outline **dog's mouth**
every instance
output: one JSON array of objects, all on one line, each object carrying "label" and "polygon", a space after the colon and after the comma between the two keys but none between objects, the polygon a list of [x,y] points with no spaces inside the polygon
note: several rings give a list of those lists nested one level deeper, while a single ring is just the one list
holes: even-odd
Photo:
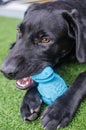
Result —
[{"label": "dog's mouth", "polygon": [[27,77],[25,78],[21,78],[23,79],[16,80],[16,84],[17,88],[18,88],[22,90],[30,89],[31,88],[37,85],[38,84],[34,81],[33,81],[31,77]]}]

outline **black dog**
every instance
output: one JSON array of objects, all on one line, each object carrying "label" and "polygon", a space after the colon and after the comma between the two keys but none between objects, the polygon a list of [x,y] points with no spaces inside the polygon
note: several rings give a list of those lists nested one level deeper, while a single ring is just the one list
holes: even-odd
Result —
[{"label": "black dog", "polygon": [[[27,11],[26,10],[24,18],[23,20],[18,27],[18,31],[16,43],[12,46],[10,51],[3,64],[1,70],[4,74],[8,78],[17,80],[17,84],[22,88],[22,86],[24,90],[28,84],[30,87],[32,82],[31,80],[28,76],[33,75],[41,71],[45,66],[49,65],[53,67],[57,64],[64,61],[69,57],[69,58],[74,57],[81,63],[82,63],[86,62],[86,1],[84,0],[57,0],[59,1],[45,3],[43,4],[35,4],[29,7]],[[58,128],[65,127],[72,119],[79,104],[83,98],[86,94],[86,72],[83,73],[79,75],[79,76],[71,86],[68,91],[57,100],[50,106],[46,109],[42,117],[42,125],[44,129],[52,130],[56,130],[56,128]],[[40,95],[37,92],[36,87],[32,90],[33,89],[27,91],[27,93],[24,98],[21,109],[21,113],[24,120],[33,120],[37,117],[40,110],[41,103],[40,99]],[[31,81],[24,84],[24,80],[21,78],[25,78],[26,81]],[[37,97],[37,101],[33,99]],[[33,81],[34,86],[36,86],[34,82]],[[29,104],[28,101],[32,101]],[[33,90],[35,89],[35,93],[33,93],[34,91]]]}]

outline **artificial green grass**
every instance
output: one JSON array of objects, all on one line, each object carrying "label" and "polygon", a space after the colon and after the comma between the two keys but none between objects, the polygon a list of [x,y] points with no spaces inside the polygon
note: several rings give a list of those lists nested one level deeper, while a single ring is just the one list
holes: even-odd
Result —
[{"label": "artificial green grass", "polygon": [[[21,91],[16,88],[15,85],[15,81],[11,81],[7,79],[0,73],[0,130],[42,130],[41,126],[41,122],[40,118],[35,121],[34,121],[31,123],[27,123],[23,122],[19,111],[20,111],[20,107],[22,99],[25,93],[25,91]],[[15,41],[16,31],[16,27],[20,20],[8,18],[0,17],[0,66],[2,62],[9,49],[10,42],[11,43]],[[84,64],[80,64],[77,62],[73,62],[75,63],[69,63],[69,64],[62,67],[61,70],[59,70],[60,75],[64,78],[68,85],[69,86],[77,76],[79,73],[86,70],[86,65]],[[86,101],[84,100],[81,104],[75,116],[70,124],[62,130],[86,130]]]}]

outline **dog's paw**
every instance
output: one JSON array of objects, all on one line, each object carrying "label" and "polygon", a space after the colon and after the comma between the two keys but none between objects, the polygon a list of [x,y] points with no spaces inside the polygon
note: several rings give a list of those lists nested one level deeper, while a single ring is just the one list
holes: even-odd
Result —
[{"label": "dog's paw", "polygon": [[37,118],[39,115],[40,110],[40,106],[36,107],[38,108],[32,108],[34,107],[30,108],[30,103],[29,105],[23,102],[23,103],[20,110],[23,120],[29,122],[29,121],[33,121],[33,120],[37,119]]},{"label": "dog's paw", "polygon": [[59,99],[59,100],[56,101],[50,106],[45,110],[41,118],[42,118],[42,127],[47,130],[54,130],[62,128],[66,126],[72,119],[73,115],[73,110],[72,112],[73,107],[72,109],[69,103],[68,105],[66,101],[64,101],[64,102]]},{"label": "dog's paw", "polygon": [[39,115],[42,102],[42,99],[41,101],[40,96],[36,90],[37,89],[30,89],[32,90],[28,91],[24,97],[21,107],[20,111],[23,119],[25,121],[32,121],[36,119],[37,119],[37,118]]}]

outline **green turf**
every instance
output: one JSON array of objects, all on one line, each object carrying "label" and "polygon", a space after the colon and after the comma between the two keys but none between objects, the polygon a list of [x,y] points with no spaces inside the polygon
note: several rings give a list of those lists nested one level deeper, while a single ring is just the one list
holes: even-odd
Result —
[{"label": "green turf", "polygon": [[[19,111],[21,102],[25,91],[21,91],[19,90],[15,87],[15,83],[14,81],[10,81],[5,78],[4,78],[2,74],[0,74],[0,130],[42,130],[41,126],[41,122],[40,118],[35,121],[31,123],[26,123],[22,121],[21,116]],[[16,26],[20,21],[21,20],[7,18],[1,17],[0,18],[0,66],[2,62],[9,49],[8,49],[11,42],[15,41],[16,31]],[[72,122],[66,127],[62,130],[86,130],[86,101],[84,100],[81,104]],[[80,64],[76,62],[77,63],[71,63],[62,67],[62,68],[59,72],[61,76],[65,79],[68,85],[70,85],[77,75],[81,72],[85,70],[86,70],[86,65],[84,64]]]}]

